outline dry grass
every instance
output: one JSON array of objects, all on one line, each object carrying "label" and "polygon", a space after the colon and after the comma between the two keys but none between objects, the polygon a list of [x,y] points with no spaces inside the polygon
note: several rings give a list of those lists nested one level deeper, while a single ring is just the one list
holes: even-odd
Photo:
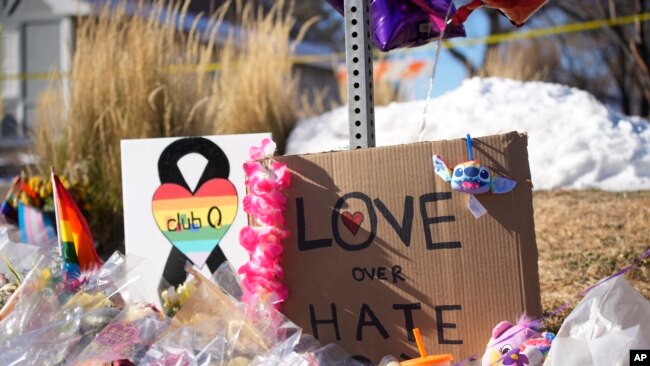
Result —
[{"label": "dry grass", "polygon": [[548,44],[545,40],[537,41],[525,41],[506,43],[489,49],[485,57],[485,61],[482,67],[478,72],[478,76],[485,77],[500,77],[525,81],[531,81],[546,80],[552,70],[560,66],[558,64],[561,58],[557,53],[557,48]]},{"label": "dry grass", "polygon": [[[406,100],[406,95],[408,84],[406,81],[395,82],[395,81],[384,77],[378,78],[379,73],[375,72],[373,75],[373,101],[376,106],[384,106],[394,102],[402,102]],[[347,80],[344,80],[344,82],[339,84],[339,93],[341,104],[347,104]],[[385,56],[381,55],[375,55],[376,62],[381,62],[385,61]]]},{"label": "dry grass", "polygon": [[[385,79],[380,79],[374,78],[373,83],[373,98],[375,106],[384,106],[394,102],[401,102],[405,100],[404,91],[395,82]],[[347,103],[347,84],[339,84],[339,93],[342,105]]]},{"label": "dry grass", "polygon": [[[605,277],[630,264],[650,246],[650,227],[647,222],[650,217],[650,192],[616,193],[597,191],[557,191],[555,192],[536,192],[534,196],[535,215],[542,300],[544,310],[549,313],[592,284]],[[626,275],[631,284],[650,300],[650,261],[646,260],[636,269]],[[551,329],[557,330],[562,321],[568,314],[568,310],[548,323]]]},{"label": "dry grass", "polygon": [[387,105],[393,102],[403,102],[405,99],[405,94],[404,89],[401,88],[401,84],[396,84],[395,82],[385,79],[376,80],[373,84],[374,86],[374,100],[376,105],[381,106]]},{"label": "dry grass", "polygon": [[[36,151],[43,159],[40,170],[46,174],[53,165],[57,172],[88,183],[92,195],[92,209],[88,216],[94,235],[104,244],[103,253],[108,254],[119,247],[123,238],[121,181],[119,144],[121,139],[136,138],[271,131],[281,147],[297,117],[297,78],[290,69],[293,52],[289,33],[294,24],[282,0],[268,13],[264,15],[250,5],[236,4],[239,21],[247,31],[218,41],[223,45],[215,50],[216,32],[228,3],[210,20],[213,25],[211,34],[202,34],[193,27],[187,32],[179,31],[173,24],[184,19],[189,0],[182,5],[170,6],[159,0],[147,15],[129,16],[123,7],[103,10],[98,14],[78,20],[75,51],[69,84],[53,81],[40,100],[38,114],[39,123],[34,135]],[[216,62],[217,72],[211,72]]]},{"label": "dry grass", "polygon": [[[286,101],[298,101],[298,79],[292,74],[294,46],[288,42],[290,32],[295,25],[294,20],[286,14],[293,14],[293,4],[284,12],[283,1],[278,1],[267,15],[256,11],[254,7],[238,5],[242,26],[251,31],[243,36],[230,38],[219,59],[221,63],[223,71],[217,81],[221,102],[210,106],[209,111],[213,108],[219,109],[215,126],[215,133],[242,133],[268,130],[272,132],[279,147],[283,150],[286,138],[296,122],[298,113],[297,104]],[[313,19],[303,26],[297,40],[301,40],[307,28],[317,20]]]}]

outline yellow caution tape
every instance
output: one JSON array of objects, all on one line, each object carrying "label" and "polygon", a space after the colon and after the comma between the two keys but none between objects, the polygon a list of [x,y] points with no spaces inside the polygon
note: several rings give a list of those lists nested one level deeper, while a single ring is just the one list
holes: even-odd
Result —
[{"label": "yellow caution tape", "polygon": [[47,79],[51,77],[54,79],[58,79],[69,76],[67,72],[40,72],[38,73],[27,73],[5,74],[0,74],[0,81],[7,80],[34,80]]},{"label": "yellow caution tape", "polygon": [[[475,37],[442,42],[444,48],[459,48],[483,45],[492,45],[520,40],[540,38],[555,35],[587,31],[635,23],[650,21],[650,12],[640,14],[576,23],[566,24],[542,28],[496,34],[482,37]],[[345,52],[340,52],[321,55],[310,55],[296,56],[292,59],[294,64],[334,63],[345,58]],[[70,76],[67,72],[39,73],[0,74],[0,80],[32,80],[53,78],[58,79]],[[220,70],[221,63],[210,63],[203,66],[191,65],[176,65],[165,69],[164,72],[175,73],[209,72]],[[422,46],[417,49],[410,48],[397,50],[392,53],[407,53],[422,50]]]},{"label": "yellow caution tape", "polygon": [[497,34],[484,37],[477,37],[452,41],[445,41],[443,45],[447,48],[452,48],[467,47],[479,45],[491,45],[519,40],[539,38],[554,35],[587,31],[616,26],[629,24],[648,21],[650,20],[650,12],[646,13],[609,19],[605,19],[560,25],[544,28],[534,29]]}]

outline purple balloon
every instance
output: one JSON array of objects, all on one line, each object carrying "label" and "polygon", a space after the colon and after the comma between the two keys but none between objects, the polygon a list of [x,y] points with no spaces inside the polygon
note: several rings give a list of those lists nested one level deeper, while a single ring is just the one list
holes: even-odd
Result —
[{"label": "purple balloon", "polygon": [[[445,24],[445,18],[450,7],[448,20],[452,18],[456,10],[451,0],[370,0],[371,38],[374,45],[382,51],[386,52],[395,48],[419,46],[430,42],[439,38],[442,30],[444,39],[465,36],[465,31],[462,25]],[[339,13],[343,14],[344,0],[327,0]]]}]

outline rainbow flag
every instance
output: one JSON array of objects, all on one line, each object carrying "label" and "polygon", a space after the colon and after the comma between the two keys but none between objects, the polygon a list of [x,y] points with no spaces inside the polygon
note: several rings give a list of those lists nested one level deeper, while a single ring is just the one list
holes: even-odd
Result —
[{"label": "rainbow flag", "polygon": [[57,232],[61,254],[64,260],[64,266],[67,274],[75,279],[81,271],[90,270],[101,266],[102,262],[96,253],[92,236],[88,224],[74,201],[64,187],[56,175],[52,172],[52,179]]}]

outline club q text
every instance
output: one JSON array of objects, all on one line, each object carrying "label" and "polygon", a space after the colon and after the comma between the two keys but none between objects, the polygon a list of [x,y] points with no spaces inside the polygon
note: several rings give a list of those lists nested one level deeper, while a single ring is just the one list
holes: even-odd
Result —
[{"label": "club q text", "polygon": [[[202,226],[202,221],[200,217],[195,217],[194,211],[190,211],[189,217],[186,213],[179,213],[174,217],[170,216],[166,217],[167,230],[173,232],[187,230],[199,230]],[[212,206],[208,211],[205,221],[211,227],[215,229],[220,229],[222,225],[222,213],[218,206]]]}]

